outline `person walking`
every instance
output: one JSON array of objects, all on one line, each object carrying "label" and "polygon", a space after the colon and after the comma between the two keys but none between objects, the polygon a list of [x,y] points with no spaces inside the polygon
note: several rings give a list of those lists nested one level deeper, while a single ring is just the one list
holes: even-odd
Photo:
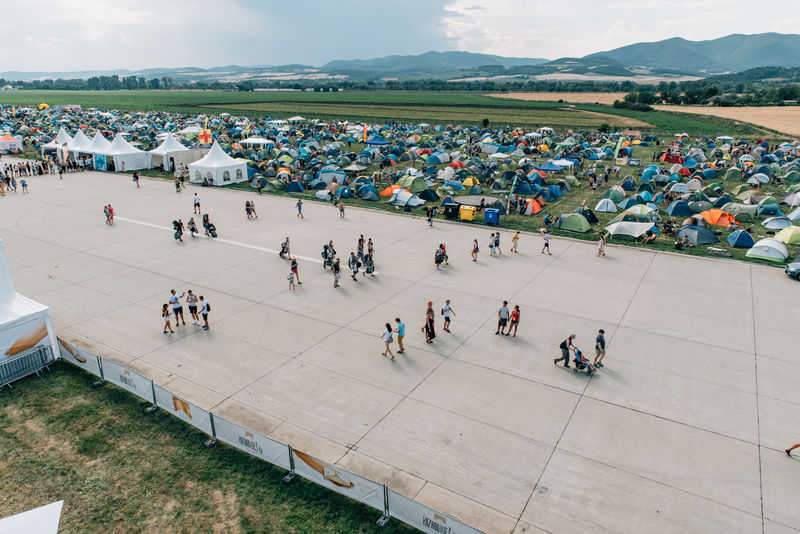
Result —
[{"label": "person walking", "polygon": [[196,224],[196,223],[193,218],[194,217],[191,217],[187,224],[187,227],[190,232],[191,237],[194,238],[196,233],[197,234],[198,234],[198,230]]},{"label": "person walking", "polygon": [[300,285],[302,284],[299,277],[298,268],[298,261],[297,263],[296,257],[291,257],[290,260],[290,269],[297,281],[297,284]]},{"label": "person walking", "polygon": [[385,349],[382,355],[386,358],[387,354],[391,356],[391,360],[394,361],[395,357],[390,348],[390,345],[393,341],[392,333],[393,331],[390,323],[385,323],[385,329],[383,333],[379,337],[383,338]]},{"label": "person walking", "polygon": [[500,241],[501,236],[500,232],[496,232],[495,235],[495,249],[497,253],[502,255],[502,253]]},{"label": "person walking", "polygon": [[497,330],[495,335],[509,335],[504,332],[507,325],[510,313],[508,307],[508,302],[503,300],[502,306],[499,308],[497,313],[498,317],[498,323]]},{"label": "person walking", "polygon": [[598,243],[598,249],[597,256],[605,256],[605,249],[606,243],[605,232],[601,232],[600,237]]},{"label": "person walking", "polygon": [[479,251],[478,240],[474,239],[471,253],[472,259],[473,262],[477,262],[477,256]]},{"label": "person walking", "polygon": [[451,315],[454,317],[456,314],[450,304],[450,300],[448,298],[441,310],[444,320],[443,331],[450,333]]},{"label": "person walking", "polygon": [[133,174],[133,178],[132,178],[137,188],[140,188],[139,177],[139,175],[137,171],[136,170]]},{"label": "person walking", "polygon": [[166,334],[169,330],[169,333],[175,333],[171,326],[171,323],[169,307],[167,303],[162,304],[162,311],[161,315],[164,322],[164,328],[163,333]]},{"label": "person walking", "polygon": [[342,200],[340,198],[339,200],[337,206],[339,210],[339,218],[344,220],[345,216],[345,206]]},{"label": "person walking", "polygon": [[543,229],[542,231],[544,244],[542,249],[540,253],[544,254],[546,250],[548,255],[551,255],[550,248],[550,233],[548,229]]},{"label": "person walking", "polygon": [[495,248],[494,250],[495,244],[495,235],[493,232],[490,236],[490,240],[488,245],[490,253],[490,257],[495,255]]},{"label": "person walking", "polygon": [[350,258],[348,260],[348,266],[352,272],[351,277],[354,281],[358,282],[357,277],[359,270],[360,263],[357,258],[354,252],[351,252]]},{"label": "person walking", "polygon": [[110,225],[110,213],[108,205],[105,205],[104,208],[105,221],[107,225]]},{"label": "person walking", "polygon": [[513,332],[512,337],[516,337],[517,330],[520,319],[520,309],[518,305],[514,305],[510,315],[510,320],[509,333]]},{"label": "person walking", "polygon": [[170,292],[169,302],[173,309],[173,314],[175,315],[176,327],[180,325],[179,318],[182,322],[185,327],[185,320],[183,314],[183,310],[181,300],[185,295],[183,292],[179,297],[176,293],[176,289],[172,289]]},{"label": "person walking", "polygon": [[437,248],[436,250],[434,260],[435,258],[435,268],[436,270],[440,270],[440,266],[441,264],[444,260],[444,254],[441,247],[441,243]]},{"label": "person walking", "polygon": [[304,218],[302,211],[303,201],[299,197],[296,203],[297,214],[296,216],[300,218]]},{"label": "person walking", "polygon": [[333,260],[332,267],[332,271],[334,275],[334,281],[333,288],[339,288],[339,282],[341,278],[341,269],[339,259],[338,257]]},{"label": "person walking", "polygon": [[519,231],[516,231],[512,237],[512,248],[511,246],[510,252],[517,253],[518,253],[518,251]]},{"label": "person walking", "polygon": [[197,304],[198,300],[196,296],[190,288],[187,292],[186,302],[187,302],[189,312],[192,319],[192,324],[200,326],[200,323]]},{"label": "person walking", "polygon": [[604,335],[605,331],[602,329],[600,329],[596,338],[595,347],[596,356],[593,361],[593,366],[598,367],[604,367],[602,360],[605,355],[605,346],[606,344]]},{"label": "person walking", "polygon": [[421,330],[425,333],[426,343],[432,343],[436,336],[435,331],[435,314],[432,307],[432,301],[428,301],[427,305],[425,323]]},{"label": "person walking", "polygon": [[194,194],[193,203],[194,209],[193,214],[201,214],[200,199],[197,193]]},{"label": "person walking", "polygon": [[28,189],[28,185],[26,180],[22,178],[20,184],[21,182],[22,192],[25,193],[29,193]]},{"label": "person walking", "polygon": [[294,271],[290,271],[289,276],[288,274],[287,279],[289,282],[289,290],[294,290],[296,289],[294,279],[295,281],[295,276]]},{"label": "person walking", "polygon": [[558,362],[564,360],[564,367],[569,368],[570,349],[574,350],[573,340],[574,340],[576,336],[573,332],[558,346],[561,350],[561,357],[553,360],[554,361],[554,365],[558,365]]},{"label": "person walking", "polygon": [[109,220],[110,220],[109,224],[112,225],[114,224],[114,217],[115,215],[114,210],[110,203],[108,204]]},{"label": "person walking", "polygon": [[204,296],[199,296],[200,306],[200,311],[203,318],[204,323],[203,330],[209,330],[208,314],[211,310],[210,303],[204,299]]},{"label": "person walking", "polygon": [[397,333],[398,348],[399,346],[398,354],[404,353],[404,345],[403,343],[405,335],[405,324],[399,317],[395,319],[397,326],[397,328],[393,331]]}]

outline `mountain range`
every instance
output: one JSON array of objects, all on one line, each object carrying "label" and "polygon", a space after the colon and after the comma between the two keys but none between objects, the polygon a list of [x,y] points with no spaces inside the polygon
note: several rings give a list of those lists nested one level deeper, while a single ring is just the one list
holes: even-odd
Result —
[{"label": "mountain range", "polygon": [[295,65],[225,66],[206,69],[192,67],[147,69],[136,71],[123,70],[67,72],[0,72],[0,79],[25,81],[50,78],[85,78],[104,75],[131,76],[150,78],[170,77],[177,83],[189,83],[193,81],[222,82],[316,81],[320,82],[342,80],[359,82],[416,79],[467,80],[501,78],[542,79],[633,79],[645,77],[680,78],[703,78],[765,67],[800,68],[800,34],[763,33],[751,35],[734,34],[712,40],[692,41],[677,37],[660,41],[637,43],[576,58],[545,59],[508,57],[459,51],[436,52],[432,51],[417,55],[395,55],[370,59],[333,60],[321,66]]}]

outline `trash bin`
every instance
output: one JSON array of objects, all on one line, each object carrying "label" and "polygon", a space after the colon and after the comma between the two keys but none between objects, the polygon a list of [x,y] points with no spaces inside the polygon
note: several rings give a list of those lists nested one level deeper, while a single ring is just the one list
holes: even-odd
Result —
[{"label": "trash bin", "polygon": [[443,206],[443,212],[445,217],[449,219],[457,219],[459,215],[459,205],[454,203],[448,203]]},{"label": "trash bin", "polygon": [[460,206],[460,219],[463,220],[470,221],[474,220],[476,209],[474,206]]},{"label": "trash bin", "polygon": [[490,224],[494,225],[499,224],[500,218],[500,210],[495,208],[486,208],[484,211],[484,220],[486,224]]}]

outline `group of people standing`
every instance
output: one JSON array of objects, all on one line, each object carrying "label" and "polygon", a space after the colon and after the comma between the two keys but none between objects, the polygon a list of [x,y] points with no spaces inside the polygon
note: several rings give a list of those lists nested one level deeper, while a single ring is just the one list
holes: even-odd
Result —
[{"label": "group of people standing", "polygon": [[161,315],[164,322],[163,334],[174,333],[171,323],[173,315],[175,319],[175,326],[186,326],[181,299],[185,297],[189,312],[192,319],[192,325],[201,326],[200,319],[201,315],[204,323],[202,326],[203,330],[209,330],[208,315],[211,309],[209,302],[201,294],[198,298],[190,288],[187,292],[178,295],[175,289],[171,289],[168,302],[162,305]]}]

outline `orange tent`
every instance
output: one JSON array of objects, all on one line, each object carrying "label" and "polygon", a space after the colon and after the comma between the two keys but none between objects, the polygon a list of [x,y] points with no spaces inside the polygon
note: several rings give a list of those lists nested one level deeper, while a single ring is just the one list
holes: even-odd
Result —
[{"label": "orange tent", "polygon": [[542,211],[542,205],[536,200],[530,200],[528,204],[528,206],[531,210],[531,214],[536,214]]},{"label": "orange tent", "polygon": [[392,184],[381,191],[379,195],[383,197],[391,197],[394,191],[398,189],[403,189],[401,188],[403,187],[398,184]]},{"label": "orange tent", "polygon": [[729,213],[719,209],[711,209],[699,213],[700,216],[711,225],[727,227],[740,224],[735,220],[734,216]]}]

